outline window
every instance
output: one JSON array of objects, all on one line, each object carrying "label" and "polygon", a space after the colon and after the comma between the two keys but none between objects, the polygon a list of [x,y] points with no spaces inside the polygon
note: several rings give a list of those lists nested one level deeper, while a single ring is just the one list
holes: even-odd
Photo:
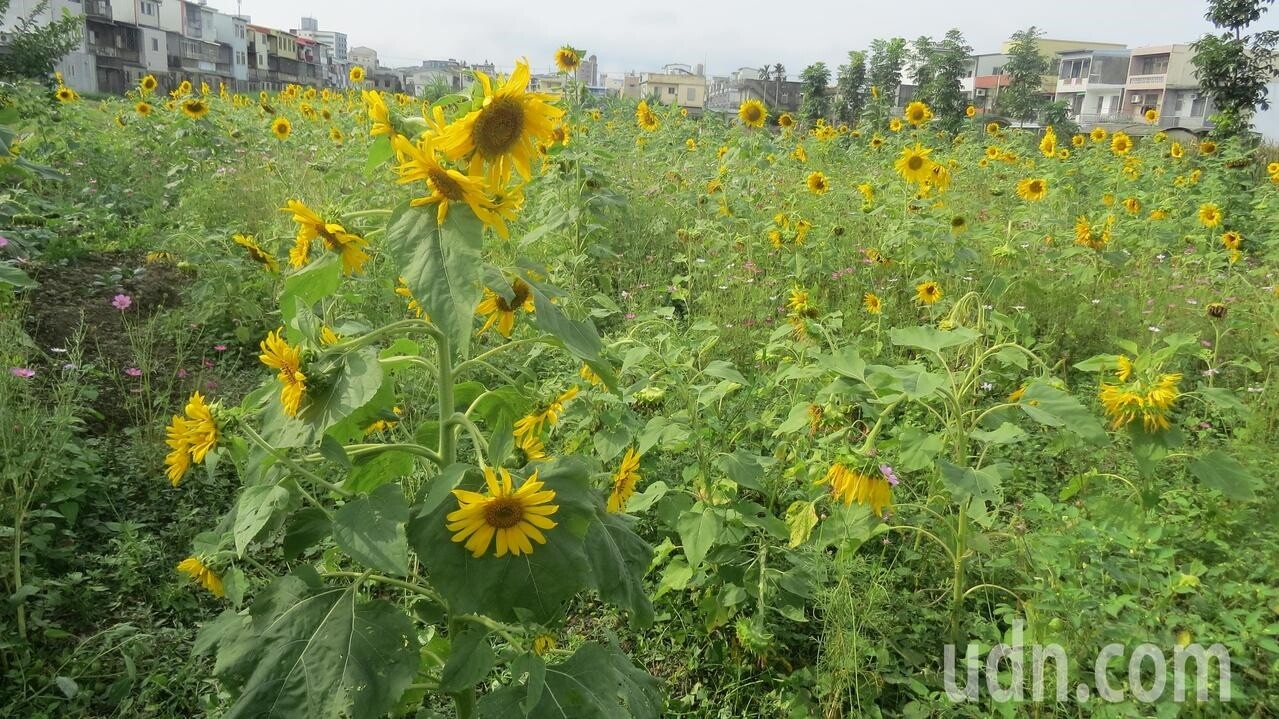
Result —
[{"label": "window", "polygon": [[1184,94],[1178,94],[1175,104],[1175,109],[1174,111],[1176,115],[1180,115],[1183,111],[1185,96]]},{"label": "window", "polygon": [[1096,114],[1101,114],[1103,107],[1104,96],[1098,96],[1096,100],[1096,108],[1095,110]]},{"label": "window", "polygon": [[667,94],[670,95],[675,95],[676,93],[676,87],[672,86],[668,86],[667,89]]},{"label": "window", "polygon": [[152,38],[151,41],[152,51],[155,52],[159,51],[159,43],[157,38]]},{"label": "window", "polygon": [[1142,65],[1142,74],[1150,75],[1157,74],[1166,74],[1168,70],[1169,57],[1165,55],[1153,56],[1143,58]]},{"label": "window", "polygon": [[696,89],[692,87],[687,89],[686,98],[687,102],[694,102],[696,99]]},{"label": "window", "polygon": [[145,1],[141,3],[141,11],[143,15],[155,15],[156,9],[155,5],[153,3]]}]

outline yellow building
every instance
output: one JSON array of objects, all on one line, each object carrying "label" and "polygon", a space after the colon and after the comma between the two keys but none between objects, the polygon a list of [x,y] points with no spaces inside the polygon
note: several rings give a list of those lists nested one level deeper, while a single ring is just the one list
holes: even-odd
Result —
[{"label": "yellow building", "polygon": [[[1043,92],[1047,94],[1055,94],[1057,90],[1057,82],[1060,70],[1060,54],[1076,51],[1092,51],[1121,50],[1127,47],[1121,43],[1112,43],[1042,38],[1038,38],[1035,43],[1041,55],[1049,61],[1049,72],[1043,76]],[[1003,43],[1001,53],[1008,54],[1013,44],[1012,40],[1009,40]]]},{"label": "yellow building", "polygon": [[621,97],[640,98],[656,97],[664,105],[675,105],[686,109],[700,111],[705,107],[707,91],[707,82],[701,64],[693,67],[684,65],[673,64],[665,66],[660,72],[629,74],[624,76],[620,93]]}]

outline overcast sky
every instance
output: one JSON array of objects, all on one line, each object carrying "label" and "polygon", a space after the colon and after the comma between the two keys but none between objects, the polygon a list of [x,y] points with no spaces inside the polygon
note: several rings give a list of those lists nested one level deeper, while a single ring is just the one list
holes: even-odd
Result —
[{"label": "overcast sky", "polygon": [[[417,65],[421,60],[453,58],[475,62],[492,61],[499,69],[511,67],[514,57],[528,56],[535,72],[551,70],[553,50],[566,43],[598,55],[601,72],[652,71],[667,63],[705,64],[707,74],[727,74],[740,67],[782,63],[793,77],[813,61],[824,61],[834,70],[852,49],[863,49],[876,37],[939,37],[952,27],[959,28],[976,52],[994,52],[1013,31],[1035,24],[1053,38],[1124,43],[1131,47],[1192,41],[1212,28],[1204,19],[1205,0],[1076,0],[1072,2],[944,0],[801,2],[782,0],[635,0],[625,3],[537,3],[497,0],[469,3],[424,2],[415,0],[242,0],[242,11],[256,23],[285,29],[296,28],[302,15],[317,17],[320,28],[347,32],[351,46],[364,45],[376,49],[384,66]],[[1279,29],[1279,10],[1272,10],[1260,25],[1265,29]],[[236,12],[236,0],[209,0],[209,4],[225,12]]]}]

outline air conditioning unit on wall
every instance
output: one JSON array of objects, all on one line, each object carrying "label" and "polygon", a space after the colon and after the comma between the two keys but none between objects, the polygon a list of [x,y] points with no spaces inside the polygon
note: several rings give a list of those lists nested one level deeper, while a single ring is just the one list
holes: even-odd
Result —
[{"label": "air conditioning unit on wall", "polygon": [[1134,94],[1130,96],[1130,104],[1140,104],[1142,101],[1142,96],[1138,94]]},{"label": "air conditioning unit on wall", "polygon": [[974,90],[975,97],[987,97],[987,88],[978,88]]}]

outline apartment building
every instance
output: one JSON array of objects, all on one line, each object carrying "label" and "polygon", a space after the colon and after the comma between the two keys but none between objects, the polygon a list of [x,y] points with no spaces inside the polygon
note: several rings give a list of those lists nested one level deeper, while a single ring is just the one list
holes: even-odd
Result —
[{"label": "apartment building", "polygon": [[1163,127],[1180,127],[1195,130],[1210,126],[1209,118],[1215,111],[1209,98],[1201,93],[1193,61],[1194,51],[1188,44],[1174,44],[1133,49],[1124,89],[1124,103],[1122,114],[1127,119],[1140,120],[1148,109],[1158,110],[1160,116],[1159,125]]},{"label": "apartment building", "polygon": [[713,77],[707,88],[706,110],[723,113],[736,113],[742,102],[752,99],[762,101],[773,115],[783,112],[797,112],[802,102],[802,82],[771,76],[765,78],[758,68],[742,67],[727,76]]},{"label": "apartment building", "polygon": [[1059,52],[1059,71],[1053,100],[1066,103],[1072,117],[1080,124],[1095,124],[1119,121],[1122,113],[1124,89],[1128,77],[1130,61],[1130,50],[1110,50],[1081,49]]}]

